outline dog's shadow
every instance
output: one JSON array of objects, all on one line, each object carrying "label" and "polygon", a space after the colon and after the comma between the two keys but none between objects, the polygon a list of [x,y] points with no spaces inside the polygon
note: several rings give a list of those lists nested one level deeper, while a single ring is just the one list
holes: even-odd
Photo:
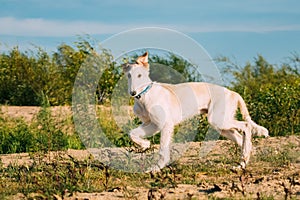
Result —
[{"label": "dog's shadow", "polygon": [[199,192],[206,193],[207,194],[211,194],[217,192],[221,192],[222,191],[221,187],[215,184],[214,183],[214,187],[213,188],[205,189],[200,189]]}]

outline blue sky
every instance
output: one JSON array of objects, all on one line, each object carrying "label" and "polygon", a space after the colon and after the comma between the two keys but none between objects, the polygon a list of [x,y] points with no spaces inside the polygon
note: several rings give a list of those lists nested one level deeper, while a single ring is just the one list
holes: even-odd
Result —
[{"label": "blue sky", "polygon": [[55,47],[62,43],[72,44],[81,35],[88,34],[100,41],[120,32],[133,28],[150,27],[160,27],[173,29],[188,35],[202,45],[213,58],[222,55],[234,58],[239,63],[243,64],[247,61],[252,61],[257,54],[262,54],[270,63],[280,63],[293,53],[300,53],[300,0],[249,0],[245,1],[231,0],[212,0],[208,1],[198,0],[175,0],[171,1],[157,0],[64,0],[57,1],[49,0],[0,0],[0,52],[17,45],[23,50],[32,48],[32,44],[40,46],[49,51],[55,51]]}]

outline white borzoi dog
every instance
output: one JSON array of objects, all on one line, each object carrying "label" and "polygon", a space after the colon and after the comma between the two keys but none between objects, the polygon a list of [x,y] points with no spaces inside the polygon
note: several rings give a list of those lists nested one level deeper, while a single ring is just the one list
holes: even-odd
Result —
[{"label": "white borzoi dog", "polygon": [[[149,77],[148,51],[145,54],[137,58],[136,63],[130,64],[125,64],[123,67],[124,72],[128,79],[128,90],[131,96],[135,97],[134,112],[140,119],[143,123],[137,128],[130,131],[129,135],[132,141],[144,149],[150,148],[150,141],[146,140],[147,137],[151,136],[160,131],[161,133],[160,141],[159,158],[157,165],[152,167],[149,171],[158,171],[169,163],[170,159],[170,145],[175,125],[198,114],[202,114],[206,113],[209,124],[223,136],[235,142],[241,147],[242,151],[241,160],[239,168],[245,168],[249,160],[252,147],[251,138],[253,134],[259,136],[268,136],[268,130],[252,121],[244,101],[239,94],[223,87],[216,85],[203,82],[192,82],[177,84],[170,84],[153,82]],[[239,107],[244,121],[238,121],[235,117],[236,112]]]}]

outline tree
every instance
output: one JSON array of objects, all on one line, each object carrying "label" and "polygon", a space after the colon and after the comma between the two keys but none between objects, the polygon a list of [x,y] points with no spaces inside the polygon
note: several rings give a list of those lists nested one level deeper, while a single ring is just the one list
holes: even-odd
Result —
[{"label": "tree", "polygon": [[[150,77],[153,76],[153,78],[157,79],[161,82],[176,83],[182,82],[201,81],[202,77],[198,76],[198,73],[195,73],[195,69],[193,65],[186,60],[174,54],[170,53],[166,58],[162,56],[156,55],[151,56],[150,58],[151,66],[153,66],[151,69],[150,73]],[[170,67],[167,70],[166,67]]]},{"label": "tree", "polygon": [[0,59],[0,104],[23,105],[38,105],[39,100],[34,89],[31,84],[30,80],[28,78],[29,74],[28,73],[31,68],[33,68],[35,63],[36,63],[36,59],[25,54],[19,51],[18,47],[14,47],[13,49],[6,54],[1,54]]}]

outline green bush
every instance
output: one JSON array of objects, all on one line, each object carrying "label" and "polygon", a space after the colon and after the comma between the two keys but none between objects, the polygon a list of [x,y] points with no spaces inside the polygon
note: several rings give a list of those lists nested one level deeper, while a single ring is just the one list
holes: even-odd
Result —
[{"label": "green bush", "polygon": [[37,61],[24,53],[20,52],[18,48],[14,48],[6,54],[2,53],[0,56],[0,104],[24,105],[38,105],[39,100],[37,96],[34,91],[32,85],[28,79],[28,72],[27,74],[28,69],[33,69],[36,62]]},{"label": "green bush", "polygon": [[34,141],[34,134],[30,131],[28,126],[22,121],[17,121],[16,125],[14,127],[10,127],[4,124],[1,124],[0,129],[0,154],[7,153],[17,153],[34,151],[35,150]]},{"label": "green bush", "polygon": [[[248,107],[248,109],[253,120],[259,124],[266,127],[269,131],[271,136],[283,136],[295,134],[300,134],[300,76],[299,71],[300,63],[297,59],[289,64],[284,64],[280,67],[269,64],[262,56],[258,56],[253,64],[249,63],[244,68],[231,68],[231,73],[234,77],[231,88],[239,93],[244,99]],[[229,68],[233,66],[229,64]]]},{"label": "green bush", "polygon": [[299,89],[300,87],[300,81],[296,81],[295,83],[285,83],[277,85],[268,86],[258,91],[257,95],[252,97],[253,102],[248,102],[249,106],[250,112],[254,120],[268,128],[272,136],[283,136],[295,134],[300,132],[300,107],[299,103],[300,95]]},{"label": "green bush", "polygon": [[71,103],[73,85],[79,69],[89,55],[94,52],[93,48],[85,39],[81,39],[74,44],[76,48],[63,44],[57,47],[57,51],[52,54],[46,52],[40,48],[35,48],[34,50],[22,52],[16,47],[7,52],[0,54],[0,104],[16,105],[23,106],[32,106],[41,105],[43,96],[46,95],[51,105],[63,105]]},{"label": "green bush", "polygon": [[17,119],[4,118],[0,116],[0,154],[14,153],[31,152],[43,151],[44,152],[50,151],[65,150],[70,148],[75,149],[83,149],[84,147],[78,135],[74,133],[70,135],[64,132],[58,128],[57,129],[58,125],[53,118],[48,108],[42,108],[40,112],[38,113],[36,121],[30,125],[22,119]]}]

